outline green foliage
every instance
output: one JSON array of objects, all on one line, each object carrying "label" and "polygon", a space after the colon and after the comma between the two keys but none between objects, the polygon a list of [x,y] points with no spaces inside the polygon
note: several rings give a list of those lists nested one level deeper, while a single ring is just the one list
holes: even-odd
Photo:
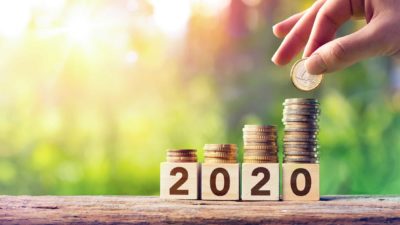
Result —
[{"label": "green foliage", "polygon": [[[159,189],[159,163],[165,160],[166,148],[197,148],[202,160],[202,148],[205,143],[235,143],[242,147],[242,128],[244,124],[277,124],[282,138],[282,102],[288,97],[315,97],[320,100],[322,109],[320,124],[321,180],[321,194],[399,194],[400,186],[400,120],[399,103],[392,100],[388,72],[384,66],[388,59],[370,60],[333,74],[327,75],[321,88],[311,93],[298,92],[289,81],[289,67],[275,67],[269,60],[280,41],[274,38],[270,28],[273,21],[261,20],[241,37],[229,36],[226,25],[196,16],[186,40],[178,43],[159,34],[137,29],[131,44],[135,47],[139,57],[135,65],[127,65],[118,60],[126,54],[110,43],[97,43],[89,53],[79,48],[71,48],[59,40],[40,40],[28,35],[0,53],[6,63],[0,66],[1,81],[0,116],[0,194],[53,194],[68,195],[91,194],[158,195]],[[310,3],[306,1],[302,3],[281,5],[272,12],[275,18],[283,18]]]}]

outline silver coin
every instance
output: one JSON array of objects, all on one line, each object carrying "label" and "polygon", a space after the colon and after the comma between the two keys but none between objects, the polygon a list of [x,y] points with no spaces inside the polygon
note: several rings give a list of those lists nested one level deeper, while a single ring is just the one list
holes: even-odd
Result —
[{"label": "silver coin", "polygon": [[313,75],[309,74],[306,70],[305,64],[306,58],[299,60],[293,65],[291,72],[291,79],[295,87],[303,91],[310,91],[318,87],[322,81],[323,79],[323,74],[317,75]]}]

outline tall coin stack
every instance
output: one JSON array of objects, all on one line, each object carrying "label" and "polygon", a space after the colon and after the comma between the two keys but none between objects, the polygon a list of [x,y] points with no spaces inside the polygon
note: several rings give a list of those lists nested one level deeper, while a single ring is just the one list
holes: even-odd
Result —
[{"label": "tall coin stack", "polygon": [[284,103],[283,118],[283,124],[285,125],[283,143],[284,141],[284,163],[319,163],[317,135],[319,130],[318,123],[319,112],[320,113],[318,100],[314,99],[293,98],[291,99],[286,99]]},{"label": "tall coin stack", "polygon": [[197,162],[197,157],[196,150],[194,149],[170,149],[168,150],[167,151],[167,162],[181,163],[188,162]]},{"label": "tall coin stack", "polygon": [[237,163],[237,148],[236,144],[206,144],[204,147],[205,152],[204,153],[204,162],[207,163]]},{"label": "tall coin stack", "polygon": [[275,126],[269,125],[264,126],[262,125],[245,125],[243,129],[244,149],[244,163],[278,163],[278,155],[277,134],[277,130]]}]

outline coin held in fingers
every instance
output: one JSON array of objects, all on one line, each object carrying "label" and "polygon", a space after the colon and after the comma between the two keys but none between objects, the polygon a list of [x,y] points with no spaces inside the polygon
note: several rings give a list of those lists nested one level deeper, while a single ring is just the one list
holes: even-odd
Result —
[{"label": "coin held in fingers", "polygon": [[293,66],[291,70],[291,79],[295,87],[303,91],[310,91],[318,87],[322,81],[323,79],[323,74],[315,75],[310,74],[306,71],[305,62],[307,58],[303,58],[303,59],[297,61]]}]

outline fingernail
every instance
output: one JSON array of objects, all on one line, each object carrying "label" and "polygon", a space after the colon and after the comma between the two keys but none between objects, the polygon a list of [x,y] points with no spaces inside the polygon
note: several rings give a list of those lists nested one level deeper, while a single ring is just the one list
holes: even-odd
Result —
[{"label": "fingernail", "polygon": [[318,53],[315,53],[309,57],[306,61],[305,63],[306,69],[309,74],[312,74],[317,75],[322,73],[326,71],[327,70],[327,66]]}]

